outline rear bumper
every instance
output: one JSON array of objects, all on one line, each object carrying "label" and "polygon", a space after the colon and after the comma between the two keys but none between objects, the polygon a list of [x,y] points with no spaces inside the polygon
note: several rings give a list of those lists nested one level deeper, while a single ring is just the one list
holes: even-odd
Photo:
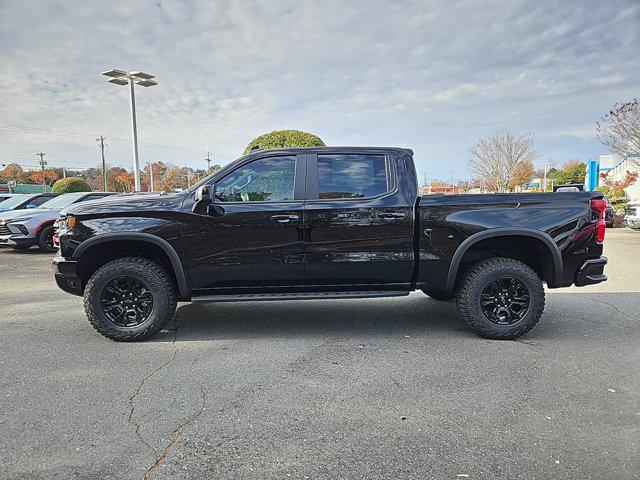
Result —
[{"label": "rear bumper", "polygon": [[55,280],[59,287],[66,292],[76,295],[82,296],[83,292],[82,285],[82,280],[78,275],[77,270],[78,266],[78,262],[73,260],[68,260],[63,257],[56,256],[53,261],[53,268]]},{"label": "rear bumper", "polygon": [[578,270],[576,274],[575,283],[576,286],[582,286],[600,283],[607,280],[607,276],[603,274],[604,268],[608,261],[607,257],[602,256],[598,258],[586,260]]}]

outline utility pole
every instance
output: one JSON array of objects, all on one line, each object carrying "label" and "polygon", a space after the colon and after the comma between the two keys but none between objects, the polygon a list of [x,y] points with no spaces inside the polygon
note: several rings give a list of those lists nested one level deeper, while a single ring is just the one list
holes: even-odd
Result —
[{"label": "utility pole", "polygon": [[105,156],[104,152],[106,144],[105,143],[105,138],[104,136],[101,136],[95,140],[98,141],[100,145],[102,162],[102,179],[103,191],[107,191],[106,167]]},{"label": "utility pole", "polygon": [[45,153],[40,152],[36,154],[36,155],[40,157],[40,159],[39,163],[41,167],[42,175],[43,192],[46,191],[46,184],[45,171],[45,167],[47,163],[44,159]]},{"label": "utility pole", "polygon": [[453,175],[453,170],[449,169],[450,176],[451,194],[452,194],[456,193],[454,192]]},{"label": "utility pole", "polygon": [[63,179],[66,179],[66,168],[64,167],[62,167],[63,175]]},{"label": "utility pole", "polygon": [[211,166],[210,166],[212,158],[211,160],[210,156],[211,158],[211,152],[209,151],[207,151],[207,157],[205,160],[207,163],[207,174],[211,173],[210,172]]}]

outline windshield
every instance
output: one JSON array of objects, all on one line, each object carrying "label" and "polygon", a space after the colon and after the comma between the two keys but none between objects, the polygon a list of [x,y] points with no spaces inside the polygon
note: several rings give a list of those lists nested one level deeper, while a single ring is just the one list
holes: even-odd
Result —
[{"label": "windshield", "polygon": [[87,194],[86,192],[81,192],[77,193],[70,193],[61,195],[54,198],[42,204],[39,208],[42,209],[53,209],[55,210],[64,208]]},{"label": "windshield", "polygon": [[24,194],[20,194],[0,202],[0,210],[5,210],[13,208],[17,206],[31,198],[35,197],[35,195]]}]

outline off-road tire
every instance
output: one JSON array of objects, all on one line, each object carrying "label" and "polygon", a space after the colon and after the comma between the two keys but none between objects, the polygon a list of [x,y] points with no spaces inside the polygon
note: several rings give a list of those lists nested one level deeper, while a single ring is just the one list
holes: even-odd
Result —
[{"label": "off-road tire", "polygon": [[421,290],[428,296],[433,299],[437,301],[452,301],[455,297],[455,292],[434,291],[430,290],[425,290]]},{"label": "off-road tire", "polygon": [[[102,335],[115,341],[138,341],[148,339],[163,329],[171,320],[175,312],[177,302],[176,287],[175,282],[165,269],[157,262],[145,258],[135,257],[123,257],[107,263],[94,272],[87,284],[84,291],[84,306],[87,317],[92,326]],[[143,282],[151,292],[153,300],[153,306],[149,317],[142,323],[135,326],[125,327],[116,325],[109,320],[103,312],[101,304],[101,300],[104,287],[112,280],[122,276],[132,277]]]},{"label": "off-road tire", "polygon": [[[542,283],[535,271],[521,262],[512,259],[499,257],[481,261],[469,268],[458,287],[456,294],[456,303],[461,316],[468,326],[477,334],[482,337],[492,339],[513,339],[525,334],[534,327],[539,320],[543,312],[545,303],[545,296]],[[528,311],[521,320],[509,325],[500,325],[489,320],[482,311],[480,301],[482,293],[488,284],[503,276],[512,276],[524,284],[528,288],[530,301]]]},{"label": "off-road tire", "polygon": [[47,237],[52,237],[54,233],[55,229],[53,225],[50,225],[43,228],[37,235],[37,243],[38,247],[41,251],[48,252],[52,253],[57,251],[57,248],[47,245]]}]

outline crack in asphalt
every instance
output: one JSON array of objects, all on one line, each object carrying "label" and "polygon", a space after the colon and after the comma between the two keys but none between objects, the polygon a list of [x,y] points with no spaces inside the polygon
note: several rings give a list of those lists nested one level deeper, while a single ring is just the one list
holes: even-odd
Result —
[{"label": "crack in asphalt", "polygon": [[639,320],[640,318],[632,315],[622,310],[615,305],[611,303],[603,301],[604,300],[596,299],[592,298],[586,295],[583,296],[583,297],[593,302],[606,305],[609,306],[618,312],[629,318],[633,320]]},{"label": "crack in asphalt", "polygon": [[148,480],[153,472],[164,460],[173,446],[178,440],[185,428],[192,423],[199,417],[202,415],[205,409],[206,397],[206,393],[202,384],[199,384],[201,393],[201,404],[199,409],[190,417],[184,422],[178,425],[174,431],[169,442],[164,447],[153,463],[148,467],[144,474],[143,479]]},{"label": "crack in asphalt", "polygon": [[177,326],[177,317],[176,319],[175,328],[173,331],[173,340],[172,345],[173,351],[170,357],[163,364],[141,379],[134,393],[130,396],[129,401],[130,410],[128,417],[128,422],[134,426],[136,435],[141,442],[155,455],[159,452],[145,440],[140,433],[141,425],[134,417],[136,406],[135,400],[142,390],[146,382],[152,377],[174,361],[178,353],[178,349],[176,345],[178,327]]}]

